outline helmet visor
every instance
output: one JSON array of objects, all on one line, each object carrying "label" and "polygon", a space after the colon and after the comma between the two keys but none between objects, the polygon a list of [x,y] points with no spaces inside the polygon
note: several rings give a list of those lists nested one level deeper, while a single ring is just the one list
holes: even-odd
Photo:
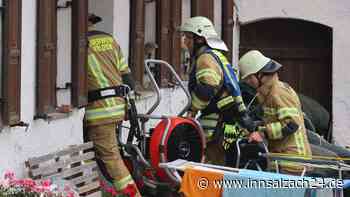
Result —
[{"label": "helmet visor", "polygon": [[210,38],[206,38],[206,41],[208,45],[212,48],[221,50],[226,51],[228,51],[228,49],[226,45],[220,38],[216,37],[208,37]]},{"label": "helmet visor", "polygon": [[279,70],[282,66],[281,64],[273,60],[269,61],[259,72],[266,73],[273,73]]}]

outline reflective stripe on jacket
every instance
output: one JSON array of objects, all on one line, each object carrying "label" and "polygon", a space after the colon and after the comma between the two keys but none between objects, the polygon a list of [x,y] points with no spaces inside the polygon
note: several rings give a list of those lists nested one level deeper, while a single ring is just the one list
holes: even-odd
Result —
[{"label": "reflective stripe on jacket", "polygon": [[[127,64],[119,46],[111,35],[98,31],[90,31],[88,34],[88,41],[89,45],[88,50],[88,61],[87,65],[88,79],[88,91],[97,90],[102,88],[121,85],[122,83],[122,75],[130,72],[129,68]],[[88,104],[86,111],[86,117],[88,125],[95,125],[116,122],[124,119],[125,113],[125,108],[126,108],[124,99],[120,97],[115,97],[96,101]]]},{"label": "reflective stripe on jacket", "polygon": [[[207,47],[202,47],[198,52],[190,73],[189,88],[192,98],[192,111],[196,112],[200,110],[206,109],[207,107],[214,108],[214,110],[210,109],[210,113],[215,113],[219,112],[218,110],[231,103],[241,103],[240,110],[245,110],[245,106],[242,99],[241,94],[238,83],[238,69],[230,64],[227,59],[220,51],[211,49]],[[216,99],[210,98],[201,98],[193,91],[198,84],[207,85],[215,89],[215,94],[222,94],[220,95],[215,95]],[[220,92],[223,85],[225,86],[224,91]],[[229,84],[223,84],[225,83],[231,83]]]},{"label": "reflective stripe on jacket", "polygon": [[213,88],[216,95],[218,93],[221,87],[223,79],[223,74],[221,69],[216,60],[212,56],[211,54],[205,53],[207,47],[202,47],[197,54],[193,62],[189,78],[189,91],[191,92],[192,102],[191,111],[197,112],[206,108],[210,102],[209,98],[201,98],[194,90],[198,84],[209,86]]},{"label": "reflective stripe on jacket", "polygon": [[[311,152],[310,145],[307,138],[301,106],[299,98],[293,89],[287,84],[279,81],[277,74],[272,79],[265,83],[258,90],[258,100],[262,105],[264,112],[263,118],[266,125],[265,131],[269,141],[269,151],[275,153],[285,153],[298,156],[302,156],[306,158],[311,158]],[[288,171],[295,172],[301,172],[303,168],[300,164],[294,164],[290,162],[281,162],[281,167]],[[282,130],[287,124],[287,123],[292,121],[298,125],[298,130],[290,135],[284,136]]]}]

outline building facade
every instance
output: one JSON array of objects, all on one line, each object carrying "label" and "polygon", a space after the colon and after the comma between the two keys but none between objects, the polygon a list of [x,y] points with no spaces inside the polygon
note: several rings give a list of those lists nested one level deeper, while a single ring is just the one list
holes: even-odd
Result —
[{"label": "building facade", "polygon": [[[256,0],[171,0],[38,0],[1,0],[4,11],[1,27],[3,34],[2,40],[1,89],[2,100],[0,143],[0,173],[7,169],[12,169],[20,176],[27,176],[24,163],[27,158],[45,154],[73,144],[83,143],[83,128],[84,106],[86,102],[86,88],[84,71],[86,48],[87,14],[91,12],[101,16],[103,20],[96,28],[107,32],[116,37],[128,62],[143,96],[137,103],[140,113],[146,112],[155,101],[154,93],[144,87],[145,75],[143,64],[144,58],[153,57],[170,62],[181,75],[184,71],[181,66],[181,52],[180,34],[176,31],[181,22],[191,16],[202,15],[213,19],[216,28],[232,51],[228,54],[233,64],[237,64],[240,55],[249,49],[258,48],[287,66],[282,76],[300,91],[314,97],[332,112],[332,124],[335,140],[342,145],[347,145],[350,138],[350,134],[346,131],[350,126],[350,80],[348,76],[347,55],[350,45],[346,36],[350,33],[350,2],[343,0],[339,1],[321,0],[307,2],[300,0],[292,1],[284,0],[280,1],[268,0],[263,2]],[[161,87],[162,102],[155,114],[176,115],[186,102],[185,96],[178,87],[172,87],[168,72],[162,68],[157,68],[157,80]],[[149,54],[145,47],[148,42],[156,46],[154,53]],[[275,31],[274,26],[289,31]],[[151,127],[157,122],[150,122]]]}]

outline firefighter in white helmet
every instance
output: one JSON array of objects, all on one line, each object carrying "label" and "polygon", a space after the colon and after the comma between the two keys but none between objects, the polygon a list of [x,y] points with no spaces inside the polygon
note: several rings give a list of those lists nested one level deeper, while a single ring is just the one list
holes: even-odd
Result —
[{"label": "firefighter in white helmet", "polygon": [[[282,66],[281,64],[265,56],[260,52],[256,50],[252,50],[243,55],[239,61],[239,66],[242,76],[242,80],[244,81],[257,90],[257,96],[258,102],[261,106],[262,104],[264,125],[258,126],[259,135],[265,136],[269,143],[268,147],[270,152],[288,154],[292,156],[297,156],[306,158],[311,158],[311,151],[304,124],[303,114],[299,98],[293,89],[286,83],[280,81],[277,72]],[[294,174],[300,175],[300,174],[304,169],[304,167],[292,162],[281,161],[279,168],[283,173]],[[252,139],[257,136],[251,136]],[[270,167],[276,167],[271,165],[270,165]]]},{"label": "firefighter in white helmet", "polygon": [[[216,125],[215,132],[224,130],[223,148],[225,149],[225,161],[227,165],[233,165],[234,160],[233,155],[233,145],[236,139],[246,131],[254,132],[256,128],[255,124],[249,116],[242,99],[238,83],[238,68],[231,65],[223,54],[224,51],[228,51],[226,44],[221,40],[212,23],[207,17],[198,16],[187,19],[179,30],[186,36],[184,41],[191,54],[191,67],[189,77],[189,88],[192,98],[192,104],[187,116],[194,117],[200,110],[202,115],[200,119],[207,120],[213,124],[212,118],[217,114],[220,123]],[[214,151],[211,155],[216,156],[218,151]],[[211,143],[207,145],[210,152]],[[213,147],[218,147],[217,144],[212,144]]]}]

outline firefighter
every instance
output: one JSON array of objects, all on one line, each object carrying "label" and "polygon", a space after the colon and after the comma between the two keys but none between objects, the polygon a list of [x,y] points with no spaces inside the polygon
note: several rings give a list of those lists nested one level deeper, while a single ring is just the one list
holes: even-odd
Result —
[{"label": "firefighter", "polygon": [[122,84],[128,84],[132,89],[134,85],[131,80],[129,67],[126,63],[120,47],[111,35],[101,31],[94,30],[94,25],[103,19],[93,14],[89,14],[89,31],[87,35],[88,39],[88,62],[87,66],[88,76],[88,104],[86,110],[87,134],[89,139],[93,141],[100,169],[105,178],[113,184],[117,192],[124,196],[128,193],[128,196],[141,196],[129,172],[124,163],[119,150],[116,133],[116,127],[124,120],[125,116],[127,103],[125,102],[125,98],[128,88]]},{"label": "firefighter", "polygon": [[[250,140],[255,141],[255,137],[266,137],[269,143],[268,147],[270,152],[275,153],[284,153],[292,155],[304,157],[306,159],[311,159],[311,151],[309,142],[307,138],[301,106],[299,99],[293,88],[286,83],[280,81],[277,72],[282,66],[281,64],[265,56],[260,52],[256,50],[252,50],[243,55],[239,61],[239,66],[241,73],[241,79],[257,90],[257,98],[259,103],[263,109],[263,115],[264,125],[258,126],[259,136],[249,136]],[[280,171],[284,173],[301,175],[299,174],[302,172],[309,169],[295,163],[285,161],[281,161],[279,167]],[[269,167],[277,167],[271,165]]]},{"label": "firefighter", "polygon": [[[217,125],[215,129],[224,131],[223,147],[225,150],[225,161],[226,165],[233,165],[234,159],[233,145],[235,141],[241,133],[241,127],[250,132],[254,132],[256,128],[255,124],[249,116],[243,102],[238,84],[238,68],[231,65],[223,54],[223,52],[228,51],[227,47],[218,35],[211,21],[205,17],[200,16],[196,16],[185,21],[180,30],[183,34],[185,44],[189,50],[191,57],[191,66],[189,76],[189,89],[192,99],[191,107],[188,113],[188,117],[195,117],[198,112],[201,112],[201,119],[211,123],[209,124],[217,124],[211,119],[219,118],[218,122],[223,123]],[[206,156],[216,155],[220,150]],[[210,143],[207,148],[211,152]],[[213,147],[218,147],[217,144],[213,144]]]}]

